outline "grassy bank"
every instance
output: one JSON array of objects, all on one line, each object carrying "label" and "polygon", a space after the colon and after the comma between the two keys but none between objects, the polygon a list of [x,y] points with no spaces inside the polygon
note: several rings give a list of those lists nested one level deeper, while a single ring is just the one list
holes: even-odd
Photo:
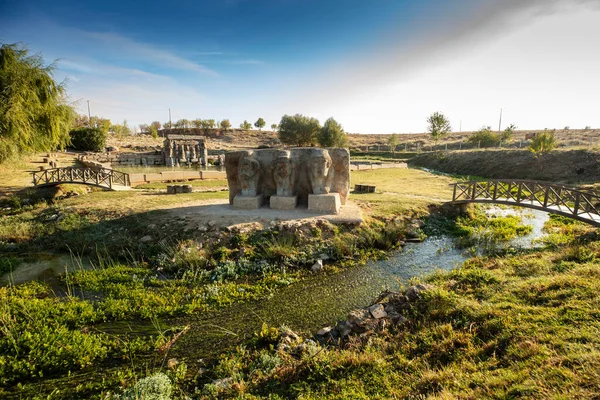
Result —
[{"label": "grassy bank", "polygon": [[599,154],[597,150],[556,150],[549,154],[536,158],[527,150],[497,150],[481,150],[438,152],[422,154],[412,158],[409,162],[410,166],[422,167],[451,174],[503,179],[525,179],[572,183],[595,181],[600,180],[600,172],[597,161]]},{"label": "grassy bank", "polygon": [[263,332],[255,344],[224,356],[211,373],[210,379],[220,379],[204,386],[203,393],[208,397],[285,399],[370,398],[594,398],[600,388],[600,347],[598,313],[600,281],[597,258],[600,252],[596,230],[561,218],[552,218],[546,227],[550,234],[543,250],[502,256],[473,258],[454,271],[434,274],[423,280],[434,287],[424,292],[402,312],[407,321],[400,325],[388,324],[375,333],[353,337],[346,342],[324,348],[308,341],[298,355],[274,349],[286,331],[274,328],[267,334]]}]

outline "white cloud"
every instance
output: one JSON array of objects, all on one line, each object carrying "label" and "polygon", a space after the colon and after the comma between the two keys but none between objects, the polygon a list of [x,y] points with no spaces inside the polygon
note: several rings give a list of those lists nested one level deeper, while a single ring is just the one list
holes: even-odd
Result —
[{"label": "white cloud", "polygon": [[184,70],[196,72],[214,77],[220,76],[217,72],[202,65],[175,54],[169,51],[147,44],[139,42],[123,36],[112,33],[84,32],[84,34],[103,43],[114,47],[123,52],[124,56],[134,57],[139,61],[145,61],[161,67],[167,66],[174,69]]}]

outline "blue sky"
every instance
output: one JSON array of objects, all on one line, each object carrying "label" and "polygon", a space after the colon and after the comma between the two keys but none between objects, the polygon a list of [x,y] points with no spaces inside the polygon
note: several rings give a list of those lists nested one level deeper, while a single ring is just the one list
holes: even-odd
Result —
[{"label": "blue sky", "polygon": [[154,120],[167,121],[169,107],[173,118],[229,118],[235,126],[246,119],[252,122],[262,116],[270,124],[278,121],[283,114],[306,113],[323,121],[331,115],[352,133],[424,132],[426,116],[435,110],[448,114],[456,131],[497,124],[498,109],[505,108],[505,121],[526,128],[600,126],[596,97],[600,84],[597,72],[600,62],[596,50],[600,36],[598,1],[592,0],[273,0],[173,1],[169,2],[0,0],[0,42],[24,42],[33,51],[42,53],[47,62],[58,59],[57,79],[67,79],[69,95],[81,113],[87,112],[87,99],[94,114],[135,125]]}]

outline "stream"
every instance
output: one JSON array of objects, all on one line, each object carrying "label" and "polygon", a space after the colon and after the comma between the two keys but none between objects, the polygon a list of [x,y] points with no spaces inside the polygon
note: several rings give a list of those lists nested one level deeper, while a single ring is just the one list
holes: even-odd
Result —
[{"label": "stream", "polygon": [[[398,290],[402,285],[406,285],[411,278],[425,276],[437,270],[449,270],[458,266],[472,255],[455,247],[450,237],[429,237],[421,243],[406,243],[402,250],[393,253],[385,260],[373,261],[335,273],[325,273],[316,274],[276,291],[269,298],[235,305],[217,312],[165,321],[162,327],[190,325],[191,329],[180,339],[170,351],[169,355],[193,364],[200,358],[211,359],[225,351],[245,342],[259,330],[264,322],[271,326],[287,326],[294,330],[309,333],[342,320],[352,309],[369,306],[383,290]],[[86,268],[80,261],[74,266],[72,257],[65,256],[55,259],[43,259],[23,264],[10,276],[13,284],[35,279],[44,280],[52,284],[65,269]],[[543,236],[542,226],[549,218],[548,214],[534,210],[497,207],[489,207],[489,215],[501,215],[514,214],[521,215],[525,224],[533,227],[532,232],[502,245],[517,248],[530,248],[535,246],[535,240]],[[157,328],[148,321],[123,321],[96,327],[100,330],[111,333],[157,334]],[[489,248],[487,243],[480,248]],[[5,275],[3,284],[8,283]]]}]

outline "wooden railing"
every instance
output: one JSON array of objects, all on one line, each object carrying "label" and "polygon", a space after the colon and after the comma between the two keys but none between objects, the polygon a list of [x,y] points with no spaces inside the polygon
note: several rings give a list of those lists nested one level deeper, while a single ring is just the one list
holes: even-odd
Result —
[{"label": "wooden railing", "polygon": [[544,211],[573,218],[593,225],[600,226],[600,196],[590,192],[568,186],[552,183],[536,181],[514,180],[490,180],[484,181],[458,182],[450,185],[454,187],[453,192],[452,204],[469,203],[494,203],[525,207]]},{"label": "wooden railing", "polygon": [[34,186],[51,186],[64,183],[78,183],[108,188],[113,189],[115,185],[120,186],[130,186],[130,179],[129,174],[110,169],[102,168],[80,167],[64,167],[32,172],[32,177]]}]

